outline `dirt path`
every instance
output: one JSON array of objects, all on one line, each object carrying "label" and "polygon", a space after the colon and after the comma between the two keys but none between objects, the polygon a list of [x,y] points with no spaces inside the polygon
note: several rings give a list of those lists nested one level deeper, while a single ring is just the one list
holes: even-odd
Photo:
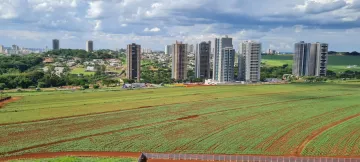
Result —
[{"label": "dirt path", "polygon": [[2,102],[0,102],[0,109],[4,107],[5,105],[9,103],[14,102],[21,99],[20,97],[13,97],[10,99],[6,100]]},{"label": "dirt path", "polygon": [[0,161],[6,161],[22,159],[37,159],[52,158],[69,156],[84,157],[115,157],[136,158],[140,158],[138,157],[142,154],[141,153],[137,153],[119,152],[56,152],[52,153],[37,153],[27,154],[15,156],[0,158]]},{"label": "dirt path", "polygon": [[295,153],[297,156],[301,156],[302,151],[305,149],[306,145],[316,138],[317,137],[327,130],[340,124],[347,121],[360,116],[360,114],[356,114],[345,118],[329,124],[313,132],[300,144]]}]

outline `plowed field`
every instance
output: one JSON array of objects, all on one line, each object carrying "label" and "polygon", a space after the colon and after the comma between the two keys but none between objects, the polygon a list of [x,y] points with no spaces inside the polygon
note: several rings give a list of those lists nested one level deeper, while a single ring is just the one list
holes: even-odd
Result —
[{"label": "plowed field", "polygon": [[202,154],[241,154],[264,155],[307,156],[323,156],[360,157],[360,84],[340,84],[329,83],[325,84],[299,84],[252,86],[210,86],[186,88],[171,88],[110,92],[83,92],[40,94],[23,96],[20,100],[6,104],[0,111],[0,157],[20,155],[28,153],[92,151],[188,153]]}]

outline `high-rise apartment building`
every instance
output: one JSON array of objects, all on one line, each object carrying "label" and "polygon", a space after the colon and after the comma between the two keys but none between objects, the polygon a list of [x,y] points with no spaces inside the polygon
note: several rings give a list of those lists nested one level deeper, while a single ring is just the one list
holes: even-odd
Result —
[{"label": "high-rise apartment building", "polygon": [[4,46],[2,45],[0,45],[0,53],[4,53]]},{"label": "high-rise apartment building", "polygon": [[133,43],[128,45],[127,46],[127,69],[126,73],[127,79],[130,79],[137,80],[137,82],[140,82],[140,78],[141,56],[141,45],[140,45]]},{"label": "high-rise apartment building", "polygon": [[172,45],[166,45],[165,48],[165,54],[167,55],[171,55],[172,53]]},{"label": "high-rise apartment building", "polygon": [[201,43],[196,45],[195,62],[195,72],[196,78],[210,79],[210,61],[211,45],[211,41],[208,42],[201,42]]},{"label": "high-rise apartment building", "polygon": [[224,74],[230,74],[232,72],[230,71],[226,71],[231,69],[233,74],[233,68],[225,68],[230,66],[234,67],[235,53],[233,49],[232,39],[227,36],[226,36],[222,38],[216,38],[214,44],[215,42],[213,61],[213,79],[214,81],[223,82],[230,82],[234,80],[234,76],[230,77],[230,80],[228,76],[225,78]]},{"label": "high-rise apartment building", "polygon": [[93,52],[93,41],[90,40],[86,42],[86,51],[89,52]]},{"label": "high-rise apartment building", "polygon": [[238,62],[238,80],[242,81],[251,82],[259,82],[260,80],[261,57],[261,43],[259,43],[251,41],[245,41],[241,43],[240,43],[239,47]]},{"label": "high-rise apartment building", "polygon": [[53,38],[52,43],[53,50],[59,50],[60,48],[60,43],[58,39],[54,39]]},{"label": "high-rise apartment building", "polygon": [[298,76],[326,76],[327,65],[328,45],[329,44],[321,43],[306,43],[303,41],[300,42],[295,44],[295,48],[293,62],[293,67],[292,71],[293,75]]},{"label": "high-rise apartment building", "polygon": [[190,53],[194,53],[194,45],[192,44],[190,45],[188,45],[188,52]]},{"label": "high-rise apartment building", "polygon": [[174,78],[176,80],[183,80],[187,79],[187,67],[188,59],[187,54],[188,56],[188,51],[187,44],[183,44],[182,42],[177,42],[176,40],[176,43],[172,45],[172,78]]}]

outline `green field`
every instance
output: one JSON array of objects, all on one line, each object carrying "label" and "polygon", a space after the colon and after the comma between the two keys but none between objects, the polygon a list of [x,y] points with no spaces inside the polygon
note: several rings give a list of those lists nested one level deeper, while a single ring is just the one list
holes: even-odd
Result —
[{"label": "green field", "polygon": [[36,159],[32,160],[28,159],[24,160],[13,160],[9,162],[136,162],[137,160],[138,159],[124,158],[100,158],[82,157],[60,157],[58,158],[40,159]]},{"label": "green field", "polygon": [[245,86],[218,86],[183,88],[184,87],[122,91],[96,92],[87,91],[67,92],[24,93],[22,99],[8,105],[0,110],[0,156],[9,156],[27,153],[47,152],[82,151],[152,152],[183,153],[282,155],[302,156],[360,156],[360,83],[356,82],[331,83]]},{"label": "green field", "polygon": [[[360,57],[354,56],[329,56],[328,59],[328,69],[331,70],[338,72],[342,72],[348,70],[356,71],[360,71]],[[262,58],[262,62],[270,66],[283,66],[281,65],[287,64],[292,65],[293,63],[293,55],[263,55]],[[352,68],[348,68],[348,66],[353,66],[351,65],[356,65],[359,67]]]},{"label": "green field", "polygon": [[94,72],[87,72],[86,73],[85,68],[76,68],[72,69],[70,73],[73,74],[80,74],[89,75],[93,75],[96,73]]}]

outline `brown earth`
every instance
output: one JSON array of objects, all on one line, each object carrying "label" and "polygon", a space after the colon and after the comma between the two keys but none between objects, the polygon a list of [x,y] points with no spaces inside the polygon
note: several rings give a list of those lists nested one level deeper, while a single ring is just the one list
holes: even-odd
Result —
[{"label": "brown earth", "polygon": [[13,98],[0,102],[0,109],[4,107],[5,105],[9,103],[14,102],[21,99],[20,97],[11,97]]}]

